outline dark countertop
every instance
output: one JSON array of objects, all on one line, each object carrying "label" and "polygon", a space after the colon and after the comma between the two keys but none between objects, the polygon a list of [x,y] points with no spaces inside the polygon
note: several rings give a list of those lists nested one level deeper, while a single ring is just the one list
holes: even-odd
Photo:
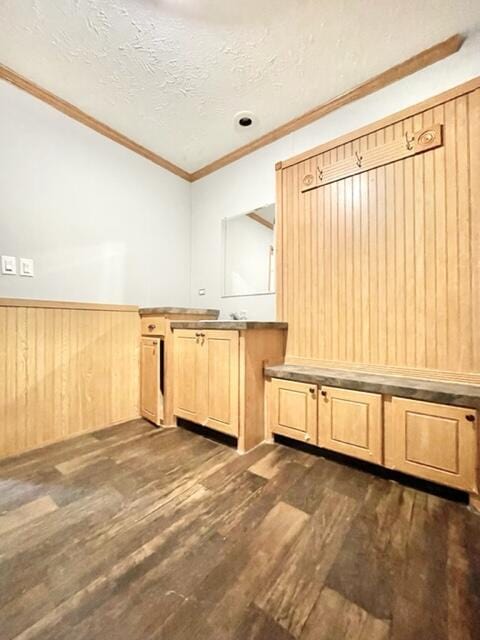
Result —
[{"label": "dark countertop", "polygon": [[203,309],[195,308],[173,307],[154,307],[152,308],[140,308],[139,312],[141,316],[146,315],[175,315],[179,314],[192,315],[200,315],[213,316],[218,319],[219,313],[219,309]]},{"label": "dark countertop", "polygon": [[233,321],[223,320],[209,320],[191,321],[180,320],[171,322],[171,329],[205,329],[228,330],[266,329],[288,329],[288,323],[283,322],[267,321],[231,320]]},{"label": "dark countertop", "polygon": [[267,366],[264,371],[266,376],[288,380],[296,381],[388,395],[392,395],[424,401],[480,409],[480,385],[467,384],[452,382],[430,380],[389,375],[375,374],[337,369],[327,369],[310,366],[288,365],[280,365],[276,366]]}]

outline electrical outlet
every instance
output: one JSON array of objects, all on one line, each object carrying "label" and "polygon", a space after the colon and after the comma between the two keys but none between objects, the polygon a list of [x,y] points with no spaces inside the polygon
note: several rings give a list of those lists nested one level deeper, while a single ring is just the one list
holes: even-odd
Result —
[{"label": "electrical outlet", "polygon": [[2,274],[7,275],[17,275],[17,268],[16,257],[12,256],[1,255],[1,270]]},{"label": "electrical outlet", "polygon": [[206,293],[206,289],[204,288],[200,288],[198,291],[198,295],[200,296],[204,296]]},{"label": "electrical outlet", "polygon": [[20,275],[22,276],[33,277],[34,275],[34,264],[33,259],[21,258],[20,259]]}]

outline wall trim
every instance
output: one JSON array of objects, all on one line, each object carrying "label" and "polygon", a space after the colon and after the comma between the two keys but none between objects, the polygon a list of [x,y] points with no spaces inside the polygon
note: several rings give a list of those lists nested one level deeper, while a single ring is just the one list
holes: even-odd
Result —
[{"label": "wall trim", "polygon": [[68,116],[178,176],[190,182],[194,182],[279,139],[299,129],[344,106],[379,90],[457,52],[461,47],[465,38],[460,34],[455,34],[447,39],[428,48],[373,77],[350,90],[314,108],[197,170],[190,173],[89,115],[74,105],[43,88],[0,63],[0,77],[60,111]]},{"label": "wall trim", "polygon": [[64,301],[56,301],[33,299],[11,298],[0,298],[0,307],[36,308],[55,309],[87,310],[96,311],[113,311],[130,312],[139,313],[139,307],[135,305],[117,305],[93,303],[74,302]]}]

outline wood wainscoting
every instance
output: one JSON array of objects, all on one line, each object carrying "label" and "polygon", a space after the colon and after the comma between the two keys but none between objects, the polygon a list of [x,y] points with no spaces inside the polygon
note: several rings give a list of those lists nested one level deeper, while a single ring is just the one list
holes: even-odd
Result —
[{"label": "wood wainscoting", "polygon": [[137,307],[8,299],[0,299],[0,457],[11,455],[49,443],[139,417],[139,348],[140,320]]},{"label": "wood wainscoting", "polygon": [[287,363],[349,368],[480,384],[480,179],[480,79],[476,79],[428,101],[277,165],[277,320],[288,321]]}]

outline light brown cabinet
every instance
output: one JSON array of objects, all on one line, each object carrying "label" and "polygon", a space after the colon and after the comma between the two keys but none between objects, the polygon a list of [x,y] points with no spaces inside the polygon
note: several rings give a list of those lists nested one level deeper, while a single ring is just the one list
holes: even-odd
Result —
[{"label": "light brown cabinet", "polygon": [[187,330],[174,331],[174,409],[175,415],[234,436],[238,436],[239,428],[239,335],[237,331],[221,330]]},{"label": "light brown cabinet", "polygon": [[141,414],[156,424],[159,424],[163,418],[163,396],[161,388],[161,338],[141,338],[141,383],[140,406]]},{"label": "light brown cabinet", "polygon": [[477,412],[472,409],[332,387],[274,378],[270,378],[267,387],[267,405],[268,409],[267,438],[277,434],[308,442],[330,450],[469,492],[475,501],[478,497],[478,441]]},{"label": "light brown cabinet", "polygon": [[382,464],[382,396],[379,394],[322,386],[320,392],[318,422],[318,445],[351,456],[378,464]]},{"label": "light brown cabinet", "polygon": [[[200,309],[165,307],[140,309],[142,340],[141,375],[141,415],[159,426],[174,427],[176,422],[173,410],[173,333],[171,329],[171,321],[187,319],[198,320],[214,319],[218,317],[218,311],[211,309]],[[157,344],[155,364],[152,356],[153,344]],[[143,343],[144,339],[150,339],[146,346],[144,350]],[[157,338],[157,343],[151,342]]]},{"label": "light brown cabinet", "polygon": [[174,404],[174,409],[175,415],[189,420],[196,421],[200,413],[199,408],[199,400],[197,392],[197,385],[200,365],[199,364],[201,354],[198,348],[199,344],[199,339],[195,332],[189,331],[176,331],[174,334],[174,350],[175,356],[173,372]]},{"label": "light brown cabinet", "polygon": [[313,444],[317,444],[317,386],[309,384],[279,379],[272,379],[270,384],[269,405],[269,429],[271,433],[282,435]]},{"label": "light brown cabinet", "polygon": [[204,387],[200,389],[202,415],[206,417],[205,425],[232,435],[238,436],[239,428],[239,336],[237,331],[205,331],[200,339],[200,347],[204,354],[202,362]]},{"label": "light brown cabinet", "polygon": [[287,328],[283,323],[268,322],[264,323],[258,322],[219,323],[193,322],[173,322],[173,403],[175,416],[200,424],[236,437],[238,451],[245,452],[261,443],[265,438],[265,386],[264,363],[284,361]]},{"label": "light brown cabinet", "polygon": [[477,415],[474,410],[452,406],[394,397],[386,402],[385,441],[385,463],[387,467],[408,473],[429,480],[444,484],[471,492],[477,492]]}]

